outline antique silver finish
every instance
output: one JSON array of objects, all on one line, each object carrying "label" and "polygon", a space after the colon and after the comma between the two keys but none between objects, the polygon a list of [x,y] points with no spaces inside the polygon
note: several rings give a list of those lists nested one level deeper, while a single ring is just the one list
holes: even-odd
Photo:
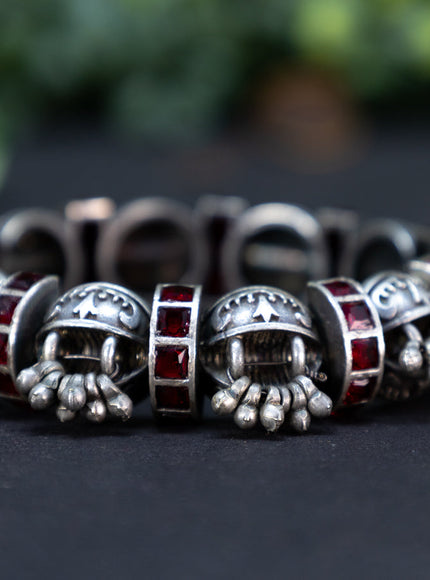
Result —
[{"label": "antique silver finish", "polygon": [[422,280],[409,274],[395,271],[387,271],[375,275],[365,281],[364,286],[376,308],[382,321],[387,349],[386,355],[384,379],[381,391],[386,398],[394,400],[403,400],[420,393],[430,386],[430,370],[427,346],[430,335],[430,293]]},{"label": "antique silver finish", "polygon": [[413,227],[402,223],[396,220],[383,218],[385,219],[374,219],[364,222],[353,237],[349,238],[343,257],[340,262],[340,270],[343,275],[351,276],[361,281],[378,272],[389,269],[402,270],[406,268],[407,263],[417,255],[418,245],[417,237]]},{"label": "antique silver finish", "polygon": [[253,283],[265,283],[279,287],[298,295],[303,294],[306,284],[309,280],[326,276],[328,272],[329,260],[322,227],[310,213],[296,206],[280,203],[267,203],[252,207],[241,214],[227,234],[223,244],[221,255],[221,268],[223,277],[231,289]]},{"label": "antique silver finish", "polygon": [[[58,295],[58,280],[55,276],[39,277],[23,274],[16,274],[4,279],[0,284],[1,318],[0,326],[1,346],[0,383],[0,397],[15,399],[21,398],[14,386],[17,375],[21,370],[35,361],[34,344],[36,335],[43,323],[43,318],[46,312]],[[5,316],[8,311],[10,312],[9,319]]]},{"label": "antique silver finish", "polygon": [[122,287],[106,283],[92,283],[79,286],[66,293],[54,304],[45,318],[45,324],[38,335],[39,351],[39,362],[19,373],[16,383],[18,390],[27,398],[34,409],[45,408],[59,401],[57,416],[63,421],[71,419],[79,412],[92,421],[98,422],[109,416],[126,420],[131,416],[133,404],[131,397],[138,399],[145,395],[145,383],[143,372],[147,364],[147,352],[149,317],[148,308],[139,296]]},{"label": "antique silver finish", "polygon": [[204,279],[207,266],[207,247],[198,222],[194,218],[190,209],[183,205],[171,200],[160,198],[147,198],[130,203],[120,210],[113,219],[107,222],[101,230],[96,249],[97,277],[122,284],[141,292],[152,292],[157,283],[170,281],[199,282]]},{"label": "antique silver finish", "polygon": [[[324,361],[323,370],[328,373],[327,391],[333,400],[336,409],[367,403],[373,400],[379,390],[382,378],[385,347],[382,327],[377,310],[360,284],[354,280],[342,277],[308,283],[309,305],[314,315],[314,319],[319,330],[324,348]],[[356,310],[358,318],[353,318]],[[360,356],[361,349],[365,353]]]},{"label": "antique silver finish", "polygon": [[82,250],[79,237],[76,229],[72,223],[67,221],[57,212],[45,209],[26,209],[5,215],[0,224],[0,268],[8,273],[19,271],[36,272],[47,274],[55,274],[61,276],[63,286],[68,288],[83,280],[84,263]]},{"label": "antique silver finish", "polygon": [[386,271],[375,275],[365,281],[362,285],[368,293],[372,301],[375,305],[382,321],[385,332],[419,319],[430,315],[430,298],[429,293],[422,281],[406,273],[393,271]]},{"label": "antique silver finish", "polygon": [[412,276],[420,278],[423,281],[427,288],[430,288],[430,255],[426,255],[410,261],[407,266],[407,270]]},{"label": "antique silver finish", "polygon": [[[199,373],[197,352],[199,336],[199,315],[202,287],[198,286],[173,286],[166,284],[159,284],[156,288],[153,301],[150,325],[148,376],[152,409],[156,417],[177,417],[198,419],[200,417],[202,397],[198,387],[198,377]],[[164,363],[163,368],[158,364],[164,353],[172,353],[173,358],[177,355],[178,364],[187,359],[180,371],[175,372],[175,358]],[[161,324],[164,318],[168,321],[170,316],[180,316],[176,327],[170,328],[168,323],[164,328]],[[177,293],[177,298],[163,298],[163,289],[174,288]],[[188,296],[181,296],[182,291],[188,292]]]},{"label": "antique silver finish", "polygon": [[235,413],[235,423],[242,428],[254,427],[258,419],[267,431],[275,432],[284,422],[287,415],[294,430],[303,431],[309,429],[310,413],[319,416],[329,416],[332,407],[331,400],[316,387],[311,378],[322,379],[318,372],[321,362],[319,341],[309,313],[302,303],[290,294],[275,288],[263,286],[251,286],[234,291],[222,298],[209,310],[202,323],[201,361],[205,369],[214,380],[218,389],[212,397],[212,407],[215,413],[222,414]]}]

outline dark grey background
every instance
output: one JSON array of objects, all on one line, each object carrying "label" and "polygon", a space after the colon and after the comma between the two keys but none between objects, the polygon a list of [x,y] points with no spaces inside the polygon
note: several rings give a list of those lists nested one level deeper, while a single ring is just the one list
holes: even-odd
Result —
[{"label": "dark grey background", "polygon": [[[125,425],[58,425],[54,418],[4,405],[0,408],[0,578],[276,578],[428,578],[430,562],[430,396],[402,406],[377,406],[349,419],[315,422],[306,437],[284,432],[278,435],[239,433],[230,420],[219,420],[206,413],[206,421],[197,427],[157,427],[152,420],[147,403],[139,406],[137,416]],[[430,128],[398,124],[375,127],[354,161],[339,171],[303,173],[267,153],[261,153],[257,142],[237,137],[199,150],[164,151],[118,142],[85,126],[67,124],[48,130],[20,145],[0,199],[1,211],[29,205],[59,208],[69,198],[108,195],[120,202],[141,196],[164,195],[192,202],[203,192],[244,195],[252,201],[285,200],[313,207],[332,205],[356,208],[364,215],[399,217],[429,224]]]}]

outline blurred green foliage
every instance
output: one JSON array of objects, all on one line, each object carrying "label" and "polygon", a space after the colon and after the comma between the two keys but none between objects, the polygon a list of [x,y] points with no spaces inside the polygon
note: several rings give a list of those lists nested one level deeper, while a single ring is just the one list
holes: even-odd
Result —
[{"label": "blurred green foliage", "polygon": [[377,100],[391,99],[412,86],[422,91],[430,84],[430,3],[425,0],[229,0],[0,0],[0,152],[19,128],[54,110],[84,109],[89,104],[115,128],[157,139],[192,139],[208,133],[234,106],[238,106],[249,87],[256,86],[270,68],[286,62],[325,69],[336,75],[358,99]]}]

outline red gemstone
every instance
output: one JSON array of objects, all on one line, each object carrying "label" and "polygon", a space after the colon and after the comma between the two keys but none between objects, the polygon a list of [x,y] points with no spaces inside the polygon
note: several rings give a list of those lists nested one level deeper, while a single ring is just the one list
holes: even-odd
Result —
[{"label": "red gemstone", "polygon": [[16,275],[11,279],[5,287],[8,288],[26,291],[35,283],[44,277],[42,274],[23,272]]},{"label": "red gemstone", "polygon": [[158,385],[156,392],[157,407],[160,409],[181,410],[190,410],[190,405],[189,392],[187,387],[181,386],[174,386]]},{"label": "red gemstone", "polygon": [[160,301],[175,302],[175,301],[182,302],[191,302],[193,299],[194,292],[193,288],[188,287],[184,286],[166,286],[161,290]]},{"label": "red gemstone", "polygon": [[324,284],[325,287],[330,291],[332,295],[337,296],[345,296],[351,294],[357,294],[358,292],[356,288],[352,284],[338,280],[340,281],[335,281]]},{"label": "red gemstone", "polygon": [[9,375],[0,374],[0,395],[3,395],[11,397],[20,398],[20,396],[15,387],[14,383]]},{"label": "red gemstone", "polygon": [[16,296],[0,296],[0,323],[6,325],[10,324],[15,310],[21,298]]},{"label": "red gemstone", "polygon": [[352,358],[353,356],[352,370],[365,370],[377,367],[379,362],[379,352],[377,339],[372,337],[373,338],[357,339],[351,341],[352,347]]},{"label": "red gemstone", "polygon": [[4,333],[0,333],[0,365],[7,365],[8,357],[7,352],[8,338],[8,334]]},{"label": "red gemstone", "polygon": [[368,330],[374,328],[374,324],[372,318],[372,316],[367,306],[364,302],[358,302],[354,303],[346,303],[340,304],[346,319],[349,330]]},{"label": "red gemstone", "polygon": [[353,379],[350,384],[343,403],[345,405],[352,405],[366,402],[367,401],[372,398],[377,382],[377,377],[363,377],[365,378]]},{"label": "red gemstone", "polygon": [[161,307],[158,310],[157,329],[159,333],[164,336],[183,337],[188,335],[190,322],[191,308]]},{"label": "red gemstone", "polygon": [[186,379],[188,375],[188,348],[164,347],[157,347],[156,351],[155,374],[157,378],[176,379]]}]

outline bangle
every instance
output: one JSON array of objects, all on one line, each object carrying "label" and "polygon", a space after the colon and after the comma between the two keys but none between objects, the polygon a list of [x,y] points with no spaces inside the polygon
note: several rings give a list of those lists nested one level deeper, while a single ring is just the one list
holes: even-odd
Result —
[{"label": "bangle", "polygon": [[[233,249],[241,247],[242,268],[237,268],[236,279],[246,276],[249,283],[259,270],[265,284],[251,284],[229,291],[207,309],[201,285],[178,281],[156,285],[151,307],[143,295],[142,278],[136,275],[133,290],[113,282],[83,282],[60,295],[58,276],[20,272],[5,277],[0,286],[0,396],[17,401],[27,400],[34,409],[55,408],[60,421],[68,421],[79,415],[97,423],[109,418],[129,419],[134,405],[149,395],[155,416],[200,419],[204,395],[210,395],[213,410],[219,414],[232,414],[239,428],[252,428],[260,422],[267,432],[276,432],[285,422],[298,432],[308,431],[311,417],[324,418],[337,411],[370,403],[378,393],[388,399],[401,401],[424,391],[430,384],[430,295],[427,285],[430,280],[430,260],[412,256],[399,232],[406,226],[385,222],[393,247],[410,271],[390,270],[371,274],[362,284],[350,277],[338,276],[315,280],[314,271],[324,274],[335,265],[334,233],[345,241],[345,256],[353,253],[345,231],[322,225],[304,210],[283,204],[268,204],[245,210],[235,227],[225,227],[233,211],[217,223],[215,212],[206,211],[206,226],[222,225],[224,230],[195,254],[216,256],[204,277],[212,294],[216,286],[226,286],[226,272],[234,273]],[[130,209],[116,219],[110,219],[96,240],[106,250],[130,243]],[[363,258],[381,239],[367,226],[354,234],[356,262],[363,271],[368,265]],[[134,208],[136,220],[131,230],[147,233],[163,220],[153,211],[150,226]],[[0,233],[0,243],[5,247],[6,234],[23,216],[5,218]],[[148,270],[148,246],[143,247],[139,255],[143,255],[144,270]],[[203,269],[186,267],[187,277],[201,275]],[[171,229],[163,227],[161,236],[174,240]],[[265,283],[282,280],[280,289]],[[156,235],[145,240],[152,250]],[[315,256],[323,256],[323,267],[315,263]],[[289,285],[296,289],[299,299],[289,292]],[[130,275],[130,270],[118,268],[120,273]],[[289,235],[274,237],[274,230]],[[270,265],[264,270],[264,256]],[[228,260],[226,256],[229,247],[233,248]],[[26,229],[31,229],[27,213]]]}]

